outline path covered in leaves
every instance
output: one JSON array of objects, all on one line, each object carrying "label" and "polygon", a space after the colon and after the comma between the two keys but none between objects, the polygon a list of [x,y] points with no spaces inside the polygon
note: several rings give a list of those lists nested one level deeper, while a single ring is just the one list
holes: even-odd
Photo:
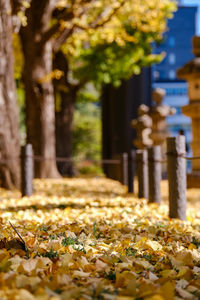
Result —
[{"label": "path covered in leaves", "polygon": [[[200,191],[188,191],[188,221],[169,220],[166,198],[166,182],[162,185],[164,204],[159,207],[153,204],[147,205],[146,200],[142,200],[126,194],[126,190],[119,183],[106,179],[72,179],[35,181],[35,193],[33,197],[20,199],[20,194],[0,190],[0,227],[0,299],[32,300],[103,299],[113,300],[150,299],[156,300],[187,299],[198,299],[200,294]],[[24,240],[25,244],[20,240],[9,222],[11,222]]]}]

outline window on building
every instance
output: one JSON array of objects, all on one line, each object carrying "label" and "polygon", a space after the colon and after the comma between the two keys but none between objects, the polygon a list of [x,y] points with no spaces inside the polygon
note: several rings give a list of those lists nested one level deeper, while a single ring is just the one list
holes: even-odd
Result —
[{"label": "window on building", "polygon": [[181,107],[175,107],[176,111],[177,116],[178,115],[182,114]]},{"label": "window on building", "polygon": [[166,92],[168,96],[172,96],[173,95],[177,96],[178,94],[178,96],[187,95],[187,88],[183,87],[176,88],[170,87],[171,88],[166,88]]},{"label": "window on building", "polygon": [[157,80],[160,78],[160,74],[159,71],[154,71],[153,74],[154,79]]},{"label": "window on building", "polygon": [[169,76],[169,78],[170,80],[174,80],[176,78],[176,74],[175,70],[170,70],[168,74]]},{"label": "window on building", "polygon": [[175,37],[173,36],[169,36],[168,41],[169,45],[171,48],[175,47]]},{"label": "window on building", "polygon": [[170,53],[168,56],[169,65],[170,64],[175,64],[176,61],[176,57],[174,53]]},{"label": "window on building", "polygon": [[158,73],[160,73],[160,79],[162,79],[162,80],[166,78],[166,72],[162,70]]}]

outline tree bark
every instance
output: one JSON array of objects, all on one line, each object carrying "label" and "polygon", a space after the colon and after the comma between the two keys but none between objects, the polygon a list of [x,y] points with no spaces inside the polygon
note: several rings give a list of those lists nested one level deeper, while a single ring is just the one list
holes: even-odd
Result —
[{"label": "tree bark", "polygon": [[14,78],[14,63],[12,43],[12,23],[10,0],[0,0],[0,182],[1,186],[11,189],[11,188],[20,186],[20,163],[19,159],[20,151],[19,125],[18,114],[18,108],[16,98],[16,90]]},{"label": "tree bark", "polygon": [[[55,80],[54,83],[57,101],[60,102],[56,107],[56,154],[58,157],[71,158],[72,156],[72,139],[73,123],[73,119],[75,107],[75,102],[77,95],[78,90],[78,86],[74,86],[68,83],[68,63],[66,58],[64,54],[60,51],[55,55],[54,62],[54,68],[63,71],[63,76],[59,80]],[[63,175],[73,176],[74,172],[73,167],[73,162],[58,162],[57,164],[59,172]]]},{"label": "tree bark", "polygon": [[[75,93],[71,92],[71,93],[60,92],[61,103],[62,107],[60,111],[56,112],[56,154],[58,157],[71,158],[72,156],[72,140],[73,122],[74,108],[75,110],[74,104],[74,100],[76,96]],[[66,175],[73,176],[74,173],[73,168],[73,163],[69,161],[70,162],[58,162],[57,164],[59,172],[63,175]]]},{"label": "tree bark", "polygon": [[39,15],[42,9],[38,3],[42,1],[35,0],[37,1],[32,1],[31,7],[26,11],[27,21],[27,26],[21,28],[20,33],[24,57],[24,64],[23,79],[25,87],[26,99],[26,118],[27,138],[27,142],[33,145],[34,154],[44,158],[35,163],[35,176],[41,178],[55,178],[60,176],[56,166],[55,133],[55,118],[54,95],[53,85],[51,76],[53,68],[52,63],[52,41],[50,40],[43,45],[38,42],[41,38],[42,33],[46,30],[46,26],[50,23],[51,15],[48,11],[48,7],[46,7],[46,14],[44,14],[42,23]]}]

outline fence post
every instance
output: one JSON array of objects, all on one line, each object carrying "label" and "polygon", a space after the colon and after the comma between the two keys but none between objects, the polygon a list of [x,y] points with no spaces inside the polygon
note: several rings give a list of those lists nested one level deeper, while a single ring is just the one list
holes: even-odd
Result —
[{"label": "fence post", "polygon": [[130,193],[134,193],[134,179],[136,171],[136,150],[132,150],[129,152],[128,163],[128,192]]},{"label": "fence post", "polygon": [[148,198],[148,154],[146,149],[141,149],[143,150],[137,150],[136,153],[136,170],[138,182],[138,197],[141,198]]},{"label": "fence post", "polygon": [[128,184],[128,154],[126,153],[122,153],[121,156],[121,180],[122,184],[127,186]]},{"label": "fence post", "polygon": [[167,138],[167,162],[169,193],[169,218],[178,218],[182,220],[186,220],[186,160],[183,156],[185,153],[185,136],[179,136],[177,137],[171,137]]},{"label": "fence post", "polygon": [[155,146],[148,149],[148,173],[149,193],[149,202],[152,203],[156,203],[160,204],[161,202],[161,196],[160,183],[162,178],[161,163],[161,147],[159,146]]},{"label": "fence post", "polygon": [[33,156],[33,152],[32,145],[30,144],[26,144],[26,145],[21,147],[21,189],[22,197],[25,196],[31,196],[33,191],[32,181],[33,179]]}]

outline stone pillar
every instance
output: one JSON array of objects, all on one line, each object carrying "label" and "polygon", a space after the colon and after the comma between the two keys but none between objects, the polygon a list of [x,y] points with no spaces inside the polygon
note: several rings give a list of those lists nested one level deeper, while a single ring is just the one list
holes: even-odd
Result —
[{"label": "stone pillar", "polygon": [[[200,69],[199,65],[200,57],[200,37],[196,35],[193,39],[193,51],[195,58],[184,65],[182,68],[178,69],[177,74],[178,77],[187,81],[188,83],[188,88],[189,104],[182,107],[182,113],[187,116],[191,118],[192,122],[192,133],[193,139],[191,145],[193,156],[200,156]],[[192,160],[192,174],[188,174],[188,187],[200,187],[200,159]]]},{"label": "stone pillar", "polygon": [[134,120],[132,120],[131,125],[136,130],[137,136],[133,143],[138,149],[136,152],[136,168],[138,187],[138,197],[141,198],[148,198],[148,154],[146,148],[151,147],[152,145],[152,141],[149,136],[151,133],[152,124],[152,120],[150,116],[148,115],[149,109],[149,107],[143,104],[139,106],[138,111],[138,118]]},{"label": "stone pillar", "polygon": [[[152,132],[150,135],[151,140],[152,138],[153,146],[161,146],[161,157],[163,157],[165,152],[165,150],[163,146],[166,139],[169,135],[169,133],[167,129],[167,123],[166,119],[169,115],[173,115],[175,113],[175,109],[163,104],[163,102],[165,95],[165,90],[160,88],[155,88],[152,94],[153,101],[153,105],[150,110],[149,114],[152,119]],[[165,164],[162,164],[162,173],[164,177],[166,173],[167,172]]]},{"label": "stone pillar", "polygon": [[[199,98],[199,103],[195,101],[191,101],[190,99],[190,103],[187,105],[182,107],[182,110],[183,114],[184,114],[192,119],[192,127],[191,125],[192,130],[192,134],[193,138],[191,144],[191,145],[193,156],[200,156],[200,100]],[[196,159],[192,161],[192,171],[199,171],[200,174],[200,160]]]},{"label": "stone pillar", "polygon": [[161,89],[162,88],[158,88],[153,91],[152,97],[154,102],[154,106],[151,107],[149,114],[152,119],[152,132],[150,135],[151,140],[152,138],[153,144],[154,145],[162,145],[166,139],[169,135],[168,131],[167,130],[167,126],[166,117],[175,113],[175,109],[163,104],[162,104],[165,94],[165,90]]},{"label": "stone pillar", "polygon": [[152,139],[151,141],[150,136],[152,129],[152,120],[150,116],[148,115],[149,111],[149,107],[143,104],[139,106],[138,111],[138,118],[134,120],[132,120],[131,125],[136,130],[137,136],[133,143],[138,149],[143,149],[152,146]]},{"label": "stone pillar", "polygon": [[[193,156],[200,156],[200,114],[198,118],[193,118],[191,115],[192,121],[192,127],[193,141],[191,142],[191,146],[193,154]],[[195,171],[200,171],[200,159],[197,159],[192,161],[192,170]],[[200,104],[199,105],[200,107]]]}]

